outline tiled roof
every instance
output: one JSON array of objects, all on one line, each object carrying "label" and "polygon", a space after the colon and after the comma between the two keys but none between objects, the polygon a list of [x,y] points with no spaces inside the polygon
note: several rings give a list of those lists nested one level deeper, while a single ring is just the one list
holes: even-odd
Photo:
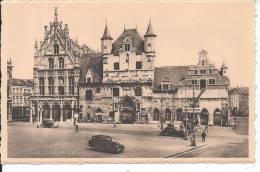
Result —
[{"label": "tiled roof", "polygon": [[136,29],[127,29],[113,42],[112,47],[112,53],[117,54],[119,54],[118,53],[122,47],[123,43],[123,40],[127,37],[129,37],[130,38],[132,42],[132,46],[131,48],[135,49],[136,52],[140,52],[144,51],[144,40],[139,34]]},{"label": "tiled roof", "polygon": [[22,86],[29,87],[33,87],[33,80],[31,79],[17,79],[13,78],[12,81],[12,85],[15,86]]},{"label": "tiled roof", "polygon": [[154,84],[153,89],[156,90],[160,90],[160,86],[161,82],[162,81],[164,77],[168,77],[174,90],[177,89],[178,85],[180,81],[185,79],[188,73],[189,66],[166,66],[164,67],[156,67],[154,73]]},{"label": "tiled roof", "polygon": [[87,73],[87,72],[90,68],[93,72],[94,73],[93,80],[94,83],[98,83],[101,82],[103,75],[103,62],[102,58],[101,53],[86,53],[81,56],[79,60],[80,68],[80,81],[82,84],[85,80],[85,77]]},{"label": "tiled roof", "polygon": [[249,93],[249,88],[247,87],[238,87],[236,88],[232,88],[229,90],[229,94],[237,94],[248,95]]}]

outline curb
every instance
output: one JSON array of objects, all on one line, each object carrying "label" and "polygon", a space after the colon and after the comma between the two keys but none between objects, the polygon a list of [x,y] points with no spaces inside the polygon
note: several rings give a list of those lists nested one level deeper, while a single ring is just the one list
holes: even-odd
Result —
[{"label": "curb", "polygon": [[170,155],[162,158],[169,158],[173,157],[187,153],[189,153],[203,147],[209,145],[207,144],[199,146],[183,151],[172,155]]}]

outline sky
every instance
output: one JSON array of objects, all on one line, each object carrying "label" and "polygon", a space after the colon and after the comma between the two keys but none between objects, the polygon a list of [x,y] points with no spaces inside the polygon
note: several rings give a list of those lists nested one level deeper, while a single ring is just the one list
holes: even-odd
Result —
[{"label": "sky", "polygon": [[231,86],[247,86],[249,82],[253,82],[255,77],[255,42],[254,34],[255,30],[254,15],[254,7],[252,3],[163,3],[61,3],[5,3],[2,12],[3,17],[2,36],[2,52],[3,62],[11,57],[14,66],[13,73],[14,78],[32,79],[34,47],[34,43],[36,39],[39,41],[43,40],[44,29],[44,25],[49,26],[50,21],[54,21],[54,7],[58,7],[58,18],[65,24],[69,24],[70,36],[73,40],[77,38],[80,44],[86,43],[90,47],[95,50],[100,49],[100,39],[103,33],[106,21],[108,25],[111,36],[115,39],[123,32],[124,24],[126,28],[137,28],[140,35],[144,35],[151,17],[153,29],[157,35],[156,42],[157,59],[154,66],[169,66],[192,65],[197,64],[198,60],[198,52],[203,49],[207,50],[209,59],[214,62],[218,69],[224,61],[228,67],[229,77],[231,82]]}]

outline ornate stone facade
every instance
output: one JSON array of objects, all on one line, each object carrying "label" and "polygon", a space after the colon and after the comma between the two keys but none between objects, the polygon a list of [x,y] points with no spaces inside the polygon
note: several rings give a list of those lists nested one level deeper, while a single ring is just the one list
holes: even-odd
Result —
[{"label": "ornate stone facade", "polygon": [[154,67],[154,61],[156,57],[156,35],[153,30],[150,20],[145,35],[141,36],[136,29],[124,29],[120,36],[114,42],[106,23],[104,32],[101,38],[101,53],[94,52],[87,47],[79,46],[77,42],[70,39],[68,25],[62,26],[62,22],[58,21],[57,9],[54,16],[54,22],[50,22],[50,27],[45,26],[44,41],[40,43],[39,48],[37,43],[35,44],[34,89],[34,95],[32,98],[33,107],[32,112],[41,121],[47,118],[53,118],[58,121],[71,121],[74,112],[79,109],[79,119],[83,122],[97,122],[142,123],[160,123],[180,122],[186,119],[194,120],[201,124],[218,125],[226,125],[228,121],[227,107],[229,80],[227,76],[227,67],[224,65],[219,69],[209,60],[207,51],[203,50],[199,53],[199,59],[197,65],[178,66]]}]

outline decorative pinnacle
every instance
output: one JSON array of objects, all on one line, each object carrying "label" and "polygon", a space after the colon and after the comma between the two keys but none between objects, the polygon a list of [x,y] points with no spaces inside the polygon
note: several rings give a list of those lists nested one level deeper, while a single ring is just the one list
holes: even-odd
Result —
[{"label": "decorative pinnacle", "polygon": [[56,20],[54,21],[58,21],[58,7],[55,7],[54,17],[56,17],[54,19]]}]

